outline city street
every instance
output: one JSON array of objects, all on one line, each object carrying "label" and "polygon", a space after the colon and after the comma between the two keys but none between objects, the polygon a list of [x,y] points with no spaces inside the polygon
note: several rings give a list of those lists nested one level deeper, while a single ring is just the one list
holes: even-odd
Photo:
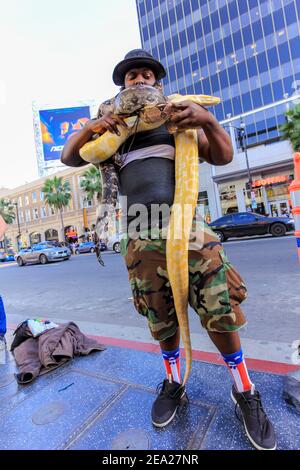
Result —
[{"label": "city street", "polygon": [[[0,286],[8,317],[8,323],[13,326],[30,317],[46,317],[59,322],[74,321],[87,333],[123,339],[152,342],[145,319],[136,313],[132,302],[130,289],[127,279],[127,272],[121,255],[111,252],[103,253],[105,267],[101,267],[93,254],[74,256],[69,261],[50,264],[19,267],[14,263],[0,265]],[[295,239],[292,235],[281,238],[253,238],[226,242],[224,246],[228,256],[244,278],[250,294],[243,306],[249,323],[241,332],[246,353],[249,357],[291,363],[292,343],[300,339],[300,267],[297,260]],[[197,316],[191,309],[190,316],[193,348],[205,351],[216,351],[201,327]]]}]

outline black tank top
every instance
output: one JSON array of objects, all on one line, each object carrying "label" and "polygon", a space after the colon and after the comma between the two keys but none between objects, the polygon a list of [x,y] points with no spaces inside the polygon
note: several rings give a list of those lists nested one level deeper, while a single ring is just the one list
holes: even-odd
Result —
[{"label": "black tank top", "polygon": [[175,147],[174,136],[168,132],[165,125],[164,125],[152,130],[144,132],[140,132],[128,138],[121,148],[120,147],[119,151],[125,154],[129,151],[137,150],[154,145],[166,144]]},{"label": "black tank top", "polygon": [[[147,223],[149,227],[151,216],[151,204],[161,205],[166,203],[170,208],[173,203],[175,188],[175,165],[174,161],[167,158],[159,157],[150,157],[143,159],[139,159],[131,162],[124,166],[120,171],[120,194],[127,197],[127,209],[130,210],[134,204],[143,204],[147,208],[149,217]],[[134,141],[131,136],[119,150],[122,155],[129,151],[137,150],[154,145],[167,144],[175,147],[174,136],[169,134],[164,124],[163,126],[153,130],[136,134]],[[132,214],[127,216],[127,223],[131,222],[138,214]],[[168,222],[168,219],[160,217],[160,226]]]}]

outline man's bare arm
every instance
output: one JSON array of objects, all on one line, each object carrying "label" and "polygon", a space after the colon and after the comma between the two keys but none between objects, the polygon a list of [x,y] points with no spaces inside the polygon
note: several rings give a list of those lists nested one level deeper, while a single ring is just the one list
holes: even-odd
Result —
[{"label": "man's bare arm", "polygon": [[89,163],[85,161],[80,157],[79,151],[84,144],[88,142],[91,138],[93,134],[87,127],[83,127],[82,129],[75,134],[69,138],[64,146],[61,156],[61,162],[66,165],[74,167],[84,166]]},{"label": "man's bare arm", "polygon": [[207,163],[218,166],[225,165],[231,162],[233,158],[233,150],[230,138],[224,129],[219,125],[214,129],[213,127],[204,129],[198,129],[197,132],[198,138],[198,142],[199,158],[205,160]]},{"label": "man's bare arm", "polygon": [[96,134],[102,134],[108,130],[111,132],[119,135],[118,125],[127,127],[126,123],[123,121],[124,115],[122,118],[109,112],[100,118],[98,119],[93,119],[88,121],[83,128],[74,135],[70,137],[64,146],[61,156],[61,162],[68,166],[77,167],[89,164],[81,158],[79,152],[82,147]]}]

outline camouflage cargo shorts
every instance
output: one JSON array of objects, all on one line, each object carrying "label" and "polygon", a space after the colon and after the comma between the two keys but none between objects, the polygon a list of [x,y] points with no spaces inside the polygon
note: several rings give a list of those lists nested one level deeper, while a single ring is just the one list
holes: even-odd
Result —
[{"label": "camouflage cargo shorts", "polygon": [[[229,261],[219,240],[214,232],[202,221],[200,231],[194,219],[190,237],[188,261],[189,265],[189,303],[199,316],[203,327],[212,332],[229,332],[238,330],[247,323],[239,304],[247,297],[247,289],[240,275]],[[147,237],[144,233],[142,238],[132,239],[127,236],[121,241],[121,251],[125,259],[135,307],[138,313],[146,317],[154,340],[162,341],[174,335],[178,327],[172,292],[166,266],[166,239],[161,238]]]}]

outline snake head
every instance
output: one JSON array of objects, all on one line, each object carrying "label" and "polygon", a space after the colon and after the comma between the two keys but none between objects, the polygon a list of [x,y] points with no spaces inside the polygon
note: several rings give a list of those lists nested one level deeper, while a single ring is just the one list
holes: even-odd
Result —
[{"label": "snake head", "polygon": [[115,100],[114,107],[114,114],[132,114],[136,113],[144,108],[148,106],[152,107],[156,107],[158,105],[162,105],[167,103],[167,100],[162,93],[160,89],[150,86],[146,85],[135,85],[121,91],[117,96]]}]

